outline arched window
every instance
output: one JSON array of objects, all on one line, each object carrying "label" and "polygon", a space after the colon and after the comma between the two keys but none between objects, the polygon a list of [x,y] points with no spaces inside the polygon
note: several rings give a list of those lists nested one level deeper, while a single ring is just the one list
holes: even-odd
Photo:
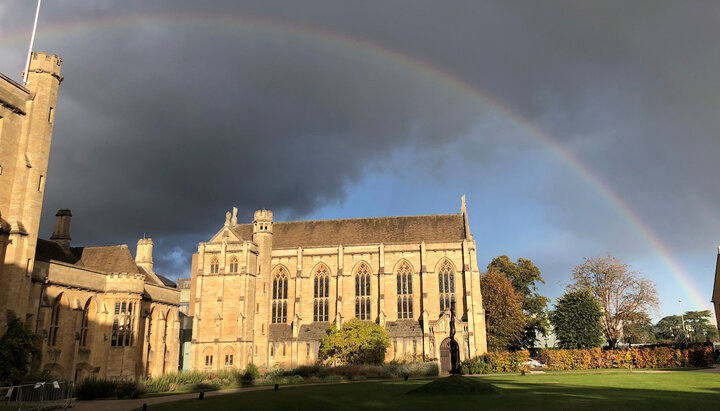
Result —
[{"label": "arched window", "polygon": [[57,336],[59,328],[59,322],[61,303],[61,296],[59,295],[54,304],[52,309],[49,328],[48,341],[48,346],[55,346],[57,342]]},{"label": "arched window", "polygon": [[455,292],[454,287],[454,270],[452,264],[447,259],[442,262],[438,271],[440,300],[440,311],[450,310],[450,305]]},{"label": "arched window", "polygon": [[407,261],[403,261],[398,267],[396,276],[397,278],[397,301],[398,319],[406,319],[413,318],[412,274],[412,269]]},{"label": "arched window", "polygon": [[284,267],[280,267],[276,272],[273,279],[272,298],[272,323],[287,323],[287,310],[288,276],[286,269]]},{"label": "arched window", "polygon": [[211,274],[215,274],[219,273],[219,262],[217,258],[215,257],[213,257],[210,262],[210,272]]},{"label": "arched window", "polygon": [[89,325],[89,317],[91,304],[92,300],[88,300],[84,310],[81,322],[80,333],[80,347],[87,347],[87,340]]},{"label": "arched window", "polygon": [[230,258],[229,263],[229,272],[232,273],[236,273],[238,272],[238,268],[239,266],[237,258],[234,256]]},{"label": "arched window", "polygon": [[369,266],[363,262],[358,267],[355,274],[355,314],[358,319],[363,320],[370,320],[370,274],[371,272]]},{"label": "arched window", "polygon": [[131,301],[116,301],[112,328],[111,341],[111,346],[132,346],[134,342],[134,319],[133,310],[135,303]]},{"label": "arched window", "polygon": [[315,270],[314,277],[314,308],[313,321],[318,322],[325,322],[329,321],[329,273],[327,268],[323,263]]}]

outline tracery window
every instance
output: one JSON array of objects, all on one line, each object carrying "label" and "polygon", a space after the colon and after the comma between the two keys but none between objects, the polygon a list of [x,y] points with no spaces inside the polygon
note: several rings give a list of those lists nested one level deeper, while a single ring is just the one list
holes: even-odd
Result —
[{"label": "tracery window", "polygon": [[239,266],[237,258],[233,256],[233,257],[230,258],[229,263],[229,272],[232,273],[236,273],[238,272],[238,268]]},{"label": "tracery window", "polygon": [[370,269],[368,265],[363,262],[358,267],[356,271],[355,278],[355,317],[361,320],[370,320]]},{"label": "tracery window", "polygon": [[55,302],[52,309],[49,329],[48,340],[48,346],[55,346],[57,342],[57,337],[59,326],[59,320],[61,304],[61,299],[62,298],[58,297]]},{"label": "tracery window", "polygon": [[406,260],[398,268],[396,278],[397,276],[397,301],[398,319],[408,319],[413,317],[413,307],[412,284],[412,269]]},{"label": "tracery window", "polygon": [[449,260],[445,259],[442,263],[438,271],[440,302],[440,311],[450,310],[451,301],[454,297],[455,290],[454,287],[454,270],[452,265]]},{"label": "tracery window", "polygon": [[329,273],[327,267],[324,265],[320,265],[316,270],[314,276],[314,302],[313,321],[318,322],[325,322],[329,321]]},{"label": "tracery window", "polygon": [[215,257],[213,257],[210,262],[210,272],[211,274],[215,274],[219,273],[219,262],[217,258]]},{"label": "tracery window", "polygon": [[80,332],[80,338],[79,342],[81,347],[85,347],[87,344],[87,339],[89,324],[89,317],[91,301],[88,301],[85,308],[83,312],[81,323]]},{"label": "tracery window", "polygon": [[132,346],[134,338],[134,325],[133,310],[135,303],[130,301],[117,301],[115,304],[114,318],[112,327],[111,346]]},{"label": "tracery window", "polygon": [[287,307],[288,275],[286,270],[284,267],[280,267],[276,272],[273,280],[272,297],[272,323],[287,323]]}]

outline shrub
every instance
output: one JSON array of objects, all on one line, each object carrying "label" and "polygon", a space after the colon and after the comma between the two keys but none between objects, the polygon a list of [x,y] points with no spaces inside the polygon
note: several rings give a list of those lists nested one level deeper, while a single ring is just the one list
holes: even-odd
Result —
[{"label": "shrub", "polygon": [[339,362],[345,364],[382,364],[385,357],[386,350],[390,345],[390,338],[383,327],[375,323],[362,321],[358,319],[353,319],[343,324],[339,331],[334,324],[323,338],[319,349],[321,358],[329,363]]},{"label": "shrub", "polygon": [[617,368],[621,369],[644,368],[709,367],[713,362],[712,350],[708,347],[695,347],[682,350],[665,347],[658,347],[654,348],[635,348],[603,351],[598,348],[587,350],[581,350],[547,349],[541,350],[541,358],[550,370],[580,370],[604,368]]},{"label": "shrub", "polygon": [[115,395],[119,400],[126,397],[133,399],[144,393],[144,386],[133,381],[124,381],[116,382]]},{"label": "shrub", "polygon": [[76,386],[76,393],[79,400],[90,400],[100,398],[106,398],[115,396],[117,384],[115,381],[104,379],[98,379],[90,377],[84,380]]},{"label": "shrub", "polygon": [[246,368],[242,376],[240,381],[241,385],[252,385],[254,381],[260,377],[260,373],[256,365],[249,363]]}]

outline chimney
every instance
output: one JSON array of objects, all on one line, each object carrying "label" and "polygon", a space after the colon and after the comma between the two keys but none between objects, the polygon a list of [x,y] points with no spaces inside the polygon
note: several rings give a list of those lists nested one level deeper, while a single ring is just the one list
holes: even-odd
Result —
[{"label": "chimney", "polygon": [[149,273],[153,273],[153,262],[152,258],[153,244],[151,238],[143,238],[138,241],[137,245],[136,256],[135,261],[138,266],[143,268]]},{"label": "chimney", "polygon": [[69,252],[71,238],[69,234],[69,231],[72,214],[70,209],[59,209],[56,215],[56,222],[54,232],[50,239],[60,246],[65,252]]}]

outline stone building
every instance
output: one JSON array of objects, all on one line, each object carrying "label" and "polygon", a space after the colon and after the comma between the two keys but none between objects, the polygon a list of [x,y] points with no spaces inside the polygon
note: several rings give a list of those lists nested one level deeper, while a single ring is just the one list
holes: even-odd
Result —
[{"label": "stone building", "polygon": [[114,379],[133,379],[176,371],[178,367],[179,349],[178,337],[180,324],[178,312],[180,293],[173,282],[154,272],[152,256],[153,244],[151,239],[139,239],[135,259],[126,245],[87,247],[71,247],[69,234],[71,210],[61,210],[57,212],[55,230],[50,240],[38,240],[32,277],[33,287],[31,294],[37,299],[30,304],[37,309],[36,331],[42,336],[42,361],[38,369],[64,379],[79,381],[89,376]]},{"label": "stone building", "polygon": [[711,299],[715,313],[716,320],[716,324],[720,332],[720,246],[718,246],[718,254],[716,260],[716,264],[714,280],[713,293]]},{"label": "stone building", "polygon": [[59,86],[62,81],[60,73],[62,62],[59,57],[40,52],[33,53],[30,62],[27,84],[21,85],[0,73],[0,282],[6,286],[0,287],[0,335],[4,334],[9,320],[15,317],[31,324],[35,322],[36,307],[31,305],[31,274],[34,269],[34,258],[41,212]]},{"label": "stone building", "polygon": [[469,229],[464,197],[460,214],[311,221],[274,222],[272,211],[256,210],[252,224],[237,224],[237,210],[227,214],[224,226],[207,242],[201,243],[193,257],[190,314],[194,318],[191,354],[192,369],[214,370],[245,367],[249,362],[266,367],[278,366],[289,367],[317,362],[320,339],[333,322],[339,325],[352,318],[376,322],[386,328],[392,342],[386,359],[440,358],[443,369],[449,368],[449,310],[452,299],[457,300],[456,337],[463,359],[486,352],[486,331],[475,243]]}]

